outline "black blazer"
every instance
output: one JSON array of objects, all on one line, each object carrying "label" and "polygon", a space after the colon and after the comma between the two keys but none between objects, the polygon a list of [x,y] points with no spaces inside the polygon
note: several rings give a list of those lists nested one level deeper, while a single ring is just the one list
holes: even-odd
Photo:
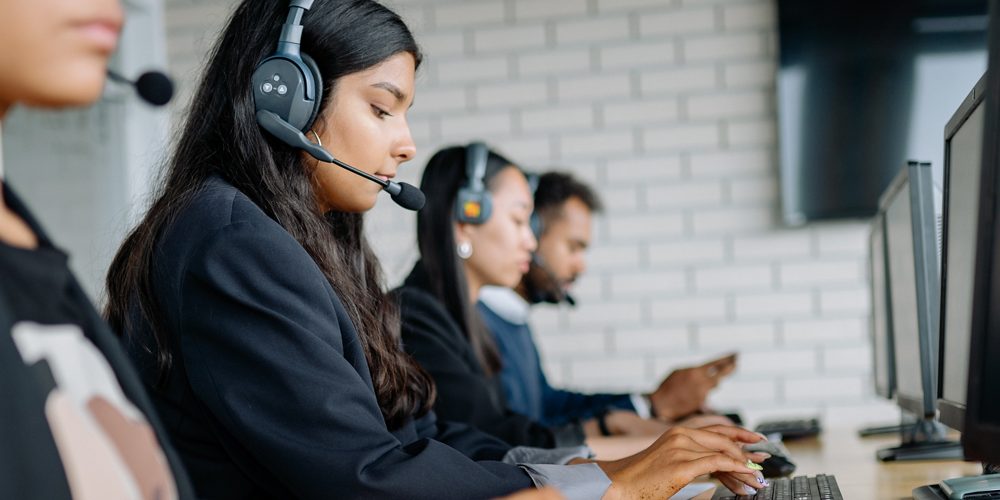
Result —
[{"label": "black blazer", "polygon": [[[213,498],[479,498],[495,496],[531,486],[530,478],[520,468],[497,462],[509,447],[468,427],[438,423],[433,413],[389,432],[379,409],[359,337],[340,300],[304,248],[245,195],[220,178],[211,178],[159,239],[152,284],[166,321],[175,358],[164,387],[154,393],[155,402],[200,495]],[[143,344],[149,342],[149,325],[141,322],[129,343],[129,351],[150,387],[156,384],[153,358]]]},{"label": "black blazer", "polygon": [[[404,348],[432,375],[437,386],[438,396],[434,408],[440,417],[447,420],[467,423],[504,440],[512,445],[548,448],[580,445],[584,443],[584,434],[579,423],[573,422],[561,427],[548,427],[508,408],[497,377],[486,375],[463,331],[442,303],[432,293],[429,278],[422,262],[418,262],[402,286],[394,292],[400,302]],[[471,313],[479,314],[474,307]]]},{"label": "black blazer", "polygon": [[[35,499],[51,500],[71,497],[62,462],[45,415],[45,406],[50,387],[41,372],[25,365],[11,336],[13,312],[0,287],[0,498]],[[93,307],[76,279],[69,283],[69,294],[74,302],[81,306],[84,336],[98,349],[112,369],[123,392],[136,408],[142,411],[153,430],[168,462],[181,499],[194,499],[194,492],[177,454],[173,449],[136,372],[115,336]],[[7,186],[2,184],[6,204],[23,218],[42,243],[51,245],[51,241],[25,206]],[[54,295],[63,290],[53,290]]]}]

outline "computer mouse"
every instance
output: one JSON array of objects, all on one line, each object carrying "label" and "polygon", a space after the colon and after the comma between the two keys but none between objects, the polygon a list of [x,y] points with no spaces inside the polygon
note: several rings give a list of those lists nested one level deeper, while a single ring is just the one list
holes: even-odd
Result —
[{"label": "computer mouse", "polygon": [[785,456],[779,455],[773,455],[759,464],[764,468],[761,472],[766,478],[771,478],[784,477],[792,475],[796,469],[796,465],[790,461]]},{"label": "computer mouse", "polygon": [[750,452],[762,452],[767,453],[772,456],[760,463],[763,468],[762,473],[765,477],[770,478],[789,476],[796,470],[795,464],[788,459],[789,454],[787,450],[779,439],[769,437],[769,440],[762,440],[756,443],[744,446],[744,450]]}]

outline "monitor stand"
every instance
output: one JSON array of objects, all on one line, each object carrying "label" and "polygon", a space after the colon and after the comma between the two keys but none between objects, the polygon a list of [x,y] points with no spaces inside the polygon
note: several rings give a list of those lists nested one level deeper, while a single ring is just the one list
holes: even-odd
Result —
[{"label": "monitor stand", "polygon": [[877,456],[880,461],[946,460],[962,460],[964,456],[961,444],[956,441],[950,441],[945,438],[945,428],[941,423],[932,418],[921,418],[914,423],[913,427],[900,431],[902,443],[900,446],[878,450]]},{"label": "monitor stand", "polygon": [[903,434],[911,431],[915,424],[912,420],[907,419],[904,412],[901,411],[900,420],[900,424],[877,426],[872,426],[864,428],[858,430],[858,435],[863,438],[868,437],[892,434]]},{"label": "monitor stand", "polygon": [[984,475],[947,479],[935,485],[928,485],[914,489],[912,493],[914,500],[959,500],[969,498],[993,498],[1000,495],[1000,474],[996,474],[997,467],[983,463]]},{"label": "monitor stand", "polygon": [[874,426],[863,428],[858,430],[858,435],[863,438],[868,437],[905,433],[915,425],[911,423],[899,423],[901,424],[896,424],[881,426]]}]

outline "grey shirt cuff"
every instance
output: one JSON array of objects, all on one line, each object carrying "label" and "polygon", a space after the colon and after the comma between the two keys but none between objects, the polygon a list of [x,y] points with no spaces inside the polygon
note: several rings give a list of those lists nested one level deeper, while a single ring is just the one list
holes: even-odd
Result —
[{"label": "grey shirt cuff", "polygon": [[522,469],[526,471],[536,487],[552,486],[559,490],[568,500],[600,500],[611,485],[611,481],[599,466],[593,463],[573,465],[519,464]]},{"label": "grey shirt cuff", "polygon": [[531,447],[519,446],[511,449],[505,454],[502,460],[505,463],[518,465],[527,463],[532,464],[549,464],[564,465],[576,458],[583,458],[588,459],[594,456],[593,452],[588,446],[579,446],[559,448],[537,448]]}]

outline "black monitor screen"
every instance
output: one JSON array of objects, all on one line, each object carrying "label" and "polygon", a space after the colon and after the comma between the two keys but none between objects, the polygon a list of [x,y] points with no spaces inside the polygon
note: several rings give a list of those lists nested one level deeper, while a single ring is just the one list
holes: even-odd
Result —
[{"label": "black monitor screen", "polygon": [[945,131],[945,204],[944,208],[945,230],[943,241],[942,293],[939,380],[939,404],[943,423],[959,430],[963,427],[967,388],[969,348],[972,316],[972,304],[982,151],[982,140],[984,109],[980,104],[985,80],[981,80],[950,121]]}]

